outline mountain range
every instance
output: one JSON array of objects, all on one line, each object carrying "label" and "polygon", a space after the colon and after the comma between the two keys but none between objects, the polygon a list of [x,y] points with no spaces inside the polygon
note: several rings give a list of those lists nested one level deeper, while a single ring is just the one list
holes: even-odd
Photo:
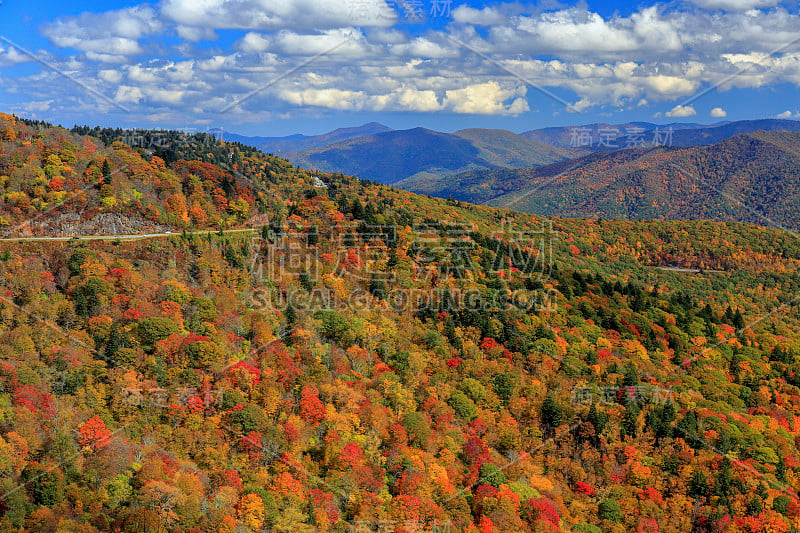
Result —
[{"label": "mountain range", "polygon": [[[594,124],[536,129],[517,134],[506,130],[473,128],[447,133],[421,128],[395,130],[375,122],[356,127],[340,128],[325,134],[313,136],[295,135],[284,137],[247,137],[216,130],[210,131],[217,137],[255,147],[265,152],[277,154],[295,164],[319,171],[342,173],[437,196],[458,196],[483,201],[493,198],[494,189],[483,190],[477,196],[461,191],[454,195],[453,179],[460,183],[464,178],[455,176],[468,172],[498,172],[498,176],[506,176],[504,170],[553,164],[587,156],[593,152],[612,152],[616,150],[658,146],[689,147],[718,143],[737,135],[762,131],[800,132],[800,122],[791,120],[765,119],[711,124],[677,123],[660,125],[646,122],[633,122],[621,124]],[[572,165],[594,160],[576,159]],[[504,184],[502,192],[510,192]]]},{"label": "mountain range", "polygon": [[475,169],[500,168],[513,168],[550,163],[586,154],[589,150],[553,146],[526,138],[506,130],[480,129],[467,129],[451,133],[444,133],[422,128],[403,130],[393,130],[381,124],[371,123],[359,127],[338,129],[319,136],[292,136],[280,138],[246,137],[215,130],[211,132],[218,137],[255,147],[265,152],[279,155],[298,165],[327,172],[339,172],[386,184],[392,184],[409,177],[427,179]]},{"label": "mountain range", "polygon": [[236,142],[255,147],[266,153],[279,154],[290,152],[313,149],[356,137],[391,131],[392,129],[384,125],[374,122],[355,127],[339,128],[324,134],[313,136],[298,134],[282,137],[252,137],[244,136],[218,129],[213,129],[208,132],[223,140]]},{"label": "mountain range", "polygon": [[794,120],[772,119],[762,119],[718,123],[710,125],[691,123],[674,123],[662,125],[644,122],[633,122],[615,125],[602,123],[574,126],[552,127],[528,131],[521,133],[523,137],[555,146],[588,148],[606,151],[645,145],[692,146],[718,143],[735,135],[760,131],[800,131],[800,122]]},{"label": "mountain range", "polygon": [[512,168],[550,163],[585,154],[586,150],[558,147],[530,140],[505,130],[468,129],[450,133],[443,133],[423,128],[416,128],[408,130],[396,130],[351,138],[322,147],[282,154],[294,163],[305,167],[330,172],[339,172],[387,184],[393,184],[407,178],[427,179],[475,169],[498,168]]},{"label": "mountain range", "polygon": [[759,131],[735,136],[716,144],[686,147],[647,147],[609,152],[598,152],[568,161],[547,165],[509,170],[487,170],[468,172],[438,180],[399,183],[413,191],[540,214],[573,217],[641,219],[699,219],[732,220],[795,228],[800,226],[800,133]]}]

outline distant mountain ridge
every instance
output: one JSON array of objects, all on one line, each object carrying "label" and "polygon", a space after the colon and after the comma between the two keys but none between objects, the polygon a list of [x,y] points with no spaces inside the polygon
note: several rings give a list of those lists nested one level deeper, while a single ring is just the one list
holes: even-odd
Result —
[{"label": "distant mountain ridge", "polygon": [[[668,130],[679,131],[693,129],[714,128],[724,123],[709,125],[690,123],[675,123],[662,125],[645,122],[629,122],[620,124],[596,123],[582,125],[549,127],[531,130],[520,133],[523,137],[555,146],[566,147],[578,147],[581,137],[588,137],[593,141],[590,147],[603,148],[598,145],[605,134],[617,132],[613,139],[621,139],[629,135],[634,131],[652,132],[656,130]],[[623,143],[619,148],[626,147]]]},{"label": "distant mountain ridge", "polygon": [[323,146],[356,137],[389,131],[393,130],[387,126],[376,122],[371,122],[360,126],[340,128],[324,134],[313,136],[298,134],[282,137],[249,137],[236,134],[217,129],[209,132],[221,139],[232,141],[255,147],[266,153],[281,154],[288,152],[307,150]]},{"label": "distant mountain ridge", "polygon": [[375,122],[353,127],[340,128],[321,135],[309,136],[299,134],[282,137],[249,137],[218,130],[209,131],[219,138],[242,143],[285,158],[294,164],[317,170],[355,175],[362,178],[440,196],[452,188],[447,183],[458,174],[465,172],[520,168],[556,163],[591,153],[659,145],[679,147],[715,144],[740,134],[758,131],[779,131],[800,132],[800,122],[792,120],[764,119],[732,122],[726,121],[709,125],[694,123],[657,124],[646,122],[632,122],[621,124],[596,123],[578,126],[541,128],[518,134],[506,130],[471,128],[449,133],[439,132],[421,127],[403,130],[396,130]]},{"label": "distant mountain ridge", "polygon": [[689,146],[715,144],[736,135],[758,131],[781,131],[800,132],[800,121],[779,119],[762,119],[731,122],[727,121],[709,125],[690,123],[677,123],[661,125],[644,122],[633,122],[615,125],[603,123],[563,127],[552,127],[532,130],[521,133],[525,138],[561,147],[576,147],[607,151],[644,145]]},{"label": "distant mountain ridge", "polygon": [[735,136],[716,144],[690,147],[647,147],[609,152],[596,152],[576,159],[543,166],[506,170],[499,169],[467,172],[436,182],[410,184],[408,190],[550,216],[637,219],[705,219],[742,222],[800,228],[800,133],[759,131]]},{"label": "distant mountain ridge", "polygon": [[584,154],[585,150],[556,147],[530,140],[506,130],[469,129],[451,133],[443,133],[419,127],[407,130],[396,130],[352,138],[319,148],[281,154],[295,164],[328,172],[340,172],[387,184],[393,184],[408,178],[424,180],[473,169],[510,168],[551,163]]}]

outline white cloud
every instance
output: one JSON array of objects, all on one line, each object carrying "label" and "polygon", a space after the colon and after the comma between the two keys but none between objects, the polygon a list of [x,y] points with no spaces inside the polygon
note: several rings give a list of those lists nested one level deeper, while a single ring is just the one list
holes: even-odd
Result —
[{"label": "white cloud", "polygon": [[442,108],[435,92],[430,90],[416,90],[407,88],[399,91],[397,95],[397,101],[401,108],[409,111],[424,112],[436,111]]},{"label": "white cloud", "polygon": [[165,90],[158,89],[154,90],[148,90],[147,95],[152,102],[175,105],[181,103],[186,92],[182,90]]},{"label": "white cloud", "polygon": [[140,84],[150,84],[158,82],[159,78],[159,74],[157,70],[137,65],[134,65],[127,70],[127,76],[130,81]]},{"label": "white cloud", "polygon": [[30,61],[32,59],[27,55],[21,52],[16,48],[12,46],[6,48],[0,47],[0,67],[13,65]]},{"label": "white cloud", "polygon": [[172,81],[184,83],[188,82],[194,78],[194,61],[185,61],[178,63],[173,63],[171,62],[164,66],[165,71],[168,79]]},{"label": "white cloud", "polygon": [[272,44],[272,40],[268,37],[258,33],[252,32],[248,32],[237,44],[238,49],[246,53],[259,53],[268,50]]},{"label": "white cloud", "polygon": [[29,112],[42,112],[50,110],[54,100],[47,100],[45,101],[36,101],[28,102],[22,105],[23,109]]},{"label": "white cloud", "polygon": [[[367,111],[395,111],[428,112],[447,110],[462,114],[511,115],[523,113],[529,110],[527,102],[524,97],[526,91],[524,87],[514,88],[503,88],[495,81],[442,91],[441,97],[435,90],[401,87],[371,94],[363,90],[349,90],[330,88],[306,88],[299,84],[290,89],[280,89],[277,94],[284,101],[296,106],[312,106],[338,110]],[[312,81],[319,76],[311,76]]]},{"label": "white cloud", "polygon": [[102,80],[114,84],[119,84],[122,79],[122,73],[117,70],[100,70],[98,73],[98,77]]},{"label": "white cloud", "polygon": [[510,89],[502,88],[496,81],[479,84],[474,84],[461,89],[447,90],[443,106],[457,113],[494,115],[495,114],[517,114],[528,110],[527,103],[524,98],[515,98],[510,105],[506,105],[506,101],[518,95],[524,96],[526,88],[516,89]]},{"label": "white cloud", "polygon": [[137,40],[119,37],[113,37],[97,39],[86,39],[67,37],[60,37],[55,40],[59,46],[66,47],[72,47],[90,53],[101,54],[107,56],[115,55],[113,56],[137,55],[143,52]]},{"label": "white cloud", "polygon": [[381,44],[398,44],[406,42],[408,40],[408,36],[403,32],[396,29],[376,28],[368,31],[367,35],[370,42]]},{"label": "white cloud", "polygon": [[606,51],[633,50],[637,48],[638,44],[632,34],[604,20],[599,14],[577,9],[543,13],[540,17],[526,17],[521,19],[518,28],[533,37],[537,44],[551,50],[563,50],[574,51],[587,50]]},{"label": "white cloud", "polygon": [[196,42],[204,40],[216,40],[218,35],[210,28],[201,28],[189,26],[178,25],[176,29],[178,36],[189,41]]},{"label": "white cloud", "polygon": [[132,86],[125,86],[123,85],[118,87],[114,100],[121,103],[139,103],[144,96],[140,88]]},{"label": "white cloud", "polygon": [[359,91],[349,91],[337,89],[307,89],[302,91],[283,91],[280,96],[286,101],[294,105],[301,106],[315,106],[341,110],[355,110],[362,109],[364,105],[364,93]]},{"label": "white cloud", "polygon": [[425,58],[437,58],[456,57],[460,54],[450,46],[443,46],[428,39],[423,37],[419,37],[409,42],[400,44],[390,45],[391,54]]},{"label": "white cloud", "polygon": [[425,112],[430,112],[442,110],[443,106],[439,100],[435,91],[429,90],[420,90],[409,88],[400,88],[388,93],[375,95],[370,98],[368,104],[370,110],[377,111],[389,110],[394,111]]},{"label": "white cloud", "polygon": [[[667,109],[703,88],[723,83],[719,90],[790,83],[800,86],[800,52],[768,53],[795,38],[800,17],[782,8],[746,11],[748,6],[766,5],[765,0],[697,0],[706,7],[717,1],[735,5],[739,11],[709,11],[684,4],[643,8],[627,16],[595,14],[583,5],[535,12],[514,2],[485,8],[454,7],[452,21],[442,29],[409,35],[397,22],[395,11],[377,11],[398,2],[368,0],[364,14],[353,8],[363,4],[362,0],[162,0],[161,8],[138,7],[58,19],[42,30],[54,45],[81,50],[82,55],[44,55],[58,67],[127,104],[135,104],[140,115],[168,113],[193,117],[221,109],[287,71],[292,73],[254,95],[231,112],[242,120],[256,120],[269,110],[276,117],[301,107],[319,115],[322,109],[517,114],[529,111],[525,93],[511,72],[533,85],[552,90],[581,110],[606,107],[602,111],[671,102]],[[53,108],[77,109],[75,102],[89,101],[77,90],[64,99],[64,83],[43,83],[55,78],[42,72],[42,78],[3,79],[9,90],[23,91],[26,79],[37,88],[37,100],[54,99]],[[211,48],[192,43],[217,38],[215,30],[239,29],[233,46],[226,39]],[[0,50],[0,67],[29,60],[14,49]],[[449,34],[501,64],[502,68],[446,39]],[[677,106],[668,116],[694,116],[694,108]],[[337,50],[303,63],[339,44]],[[175,35],[184,40],[175,47]]]},{"label": "white cloud", "polygon": [[453,20],[459,23],[464,24],[480,25],[484,26],[499,25],[508,21],[507,16],[503,15],[498,8],[488,7],[481,9],[477,9],[464,5],[460,5],[453,10],[452,14]]},{"label": "white cloud", "polygon": [[787,110],[783,112],[775,116],[777,117],[774,118],[783,119],[789,119],[800,118],[800,113],[794,113],[790,110]]},{"label": "white cloud", "polygon": [[677,105],[670,111],[666,113],[666,117],[672,117],[681,118],[688,117],[696,115],[696,111],[693,106],[689,105],[686,106],[682,105]]},{"label": "white cloud", "polygon": [[355,3],[342,0],[164,0],[162,11],[163,15],[183,26],[202,28],[223,29],[270,30],[285,28],[315,30],[338,28],[350,26],[392,26],[397,20],[397,13],[383,0],[363,0]]},{"label": "white cloud", "polygon": [[[603,58],[627,56],[640,59],[653,54],[663,55],[678,52],[684,49],[681,27],[686,22],[674,16],[664,17],[657,6],[646,8],[627,17],[613,17],[606,19],[599,14],[580,7],[548,11],[534,15],[512,16],[503,23],[490,27],[488,38],[478,44],[488,50],[516,54],[523,52],[534,54],[552,53],[561,55],[565,58],[583,57]],[[477,35],[471,37],[474,46]]]},{"label": "white cloud", "polygon": [[123,64],[128,62],[128,58],[124,55],[120,55],[99,53],[91,51],[86,51],[86,58],[90,60],[101,63],[118,64]]},{"label": "white cloud", "polygon": [[723,109],[719,107],[714,107],[710,112],[710,116],[716,118],[723,118],[727,116],[727,112]]},{"label": "white cloud", "polygon": [[138,6],[102,13],[84,13],[76,17],[61,18],[45,26],[42,31],[56,46],[74,48],[81,51],[99,54],[94,56],[95,61],[104,56],[125,56],[141,54],[143,51],[139,44],[138,40],[146,36],[158,33],[164,28],[152,7]]},{"label": "white cloud", "polygon": [[353,28],[341,28],[325,31],[320,34],[301,34],[289,31],[281,31],[267,41],[271,41],[268,47],[285,55],[312,56],[322,54],[328,57],[341,56],[367,56],[370,52],[370,46],[361,32]]},{"label": "white cloud", "polygon": [[686,80],[680,77],[660,75],[641,78],[644,85],[649,88],[652,92],[670,97],[674,97],[691,94],[696,90],[699,84],[697,81]]},{"label": "white cloud", "polygon": [[741,10],[749,10],[754,8],[771,7],[778,4],[780,0],[690,0],[695,4],[701,7],[708,9]]}]

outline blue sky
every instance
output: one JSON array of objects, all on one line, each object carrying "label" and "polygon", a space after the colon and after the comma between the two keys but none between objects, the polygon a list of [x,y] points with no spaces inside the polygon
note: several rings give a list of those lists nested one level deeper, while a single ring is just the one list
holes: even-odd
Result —
[{"label": "blue sky", "polygon": [[677,2],[491,2],[435,0],[165,0],[150,3],[83,1],[74,2],[1,0],[0,7],[0,111],[65,124],[184,129],[202,131],[214,127],[249,135],[319,134],[334,128],[378,121],[396,129],[422,126],[447,132],[469,127],[504,128],[519,132],[542,127],[597,122],[713,122],[768,117],[800,118],[800,15],[797,2],[770,0],[696,0]]}]

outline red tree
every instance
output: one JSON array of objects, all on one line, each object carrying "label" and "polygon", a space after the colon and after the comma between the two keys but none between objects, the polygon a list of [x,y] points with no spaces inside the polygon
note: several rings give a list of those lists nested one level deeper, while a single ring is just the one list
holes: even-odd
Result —
[{"label": "red tree", "polygon": [[78,431],[80,435],[78,439],[81,446],[89,446],[96,449],[101,448],[108,444],[111,434],[104,422],[99,416],[95,415],[79,427]]}]

